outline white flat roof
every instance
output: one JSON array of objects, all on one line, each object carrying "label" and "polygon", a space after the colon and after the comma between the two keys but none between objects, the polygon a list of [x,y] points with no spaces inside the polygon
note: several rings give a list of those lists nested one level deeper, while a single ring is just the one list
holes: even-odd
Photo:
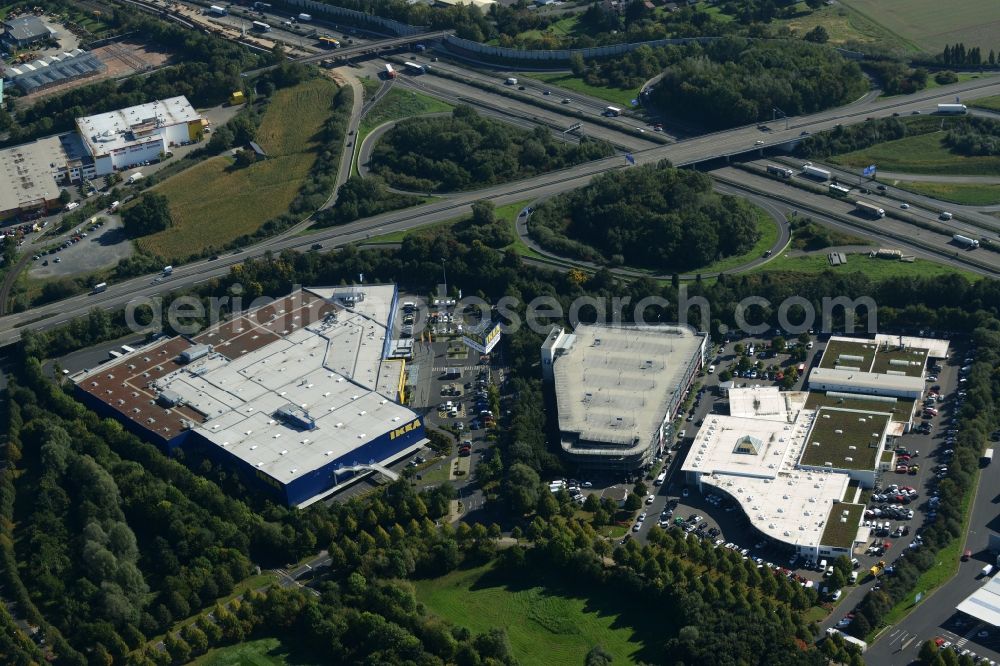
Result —
[{"label": "white flat roof", "polygon": [[1000,576],[989,579],[982,587],[971,594],[957,606],[957,610],[993,626],[1000,626]]},{"label": "white flat roof", "polygon": [[798,469],[798,463],[816,412],[804,408],[806,395],[800,392],[781,393],[774,386],[751,389],[733,389],[730,393],[731,407],[735,396],[736,415],[709,415],[696,435],[682,467],[682,471],[700,474],[701,483],[718,489],[736,500],[756,528],[770,537],[787,544],[806,547],[819,547],[832,506],[843,499],[851,478],[845,473]]},{"label": "white flat roof", "polygon": [[[153,430],[180,412],[187,414],[188,426],[204,438],[284,484],[335,460],[418,417],[414,412],[395,402],[403,362],[382,359],[387,320],[395,297],[394,285],[367,285],[361,288],[305,289],[196,335],[195,344],[212,346],[211,352],[184,365],[171,362],[179,352],[192,347],[186,340],[172,339],[162,359],[148,360],[157,348],[140,349],[91,373],[110,377],[109,382],[128,383],[133,401],[117,409],[128,413],[133,404],[156,422],[139,421]],[[313,430],[293,427],[274,415],[279,409],[290,406],[304,411],[315,423]],[[150,400],[166,391],[182,399],[183,408],[151,410]],[[167,371],[149,378],[128,369],[144,360]],[[348,309],[340,297],[365,295]],[[370,462],[347,459],[346,464]]]},{"label": "white flat roof", "polygon": [[156,133],[150,131],[201,119],[199,115],[184,96],[178,96],[100,114],[78,118],[76,122],[78,130],[93,154],[100,155],[127,146],[149,141]]},{"label": "white flat roof", "polygon": [[809,372],[808,383],[851,387],[859,390],[876,392],[880,390],[910,393],[918,395],[925,389],[925,381],[923,377],[898,374],[874,373],[851,369],[814,367]]},{"label": "white flat roof", "polygon": [[553,365],[560,431],[564,433],[578,433],[581,440],[631,447],[638,438],[644,445],[660,426],[672,398],[684,388],[683,383],[706,338],[689,328],[674,326],[607,326],[582,324],[562,341]]},{"label": "white flat roof", "polygon": [[932,358],[945,358],[948,356],[949,344],[948,340],[941,339],[906,336],[901,336],[886,334],[876,334],[875,341],[880,344],[884,344],[897,345],[901,344],[908,348],[924,349],[928,350],[928,356]]},{"label": "white flat roof", "polygon": [[54,177],[52,164],[65,165],[67,158],[59,136],[52,136],[29,143],[0,150],[0,211],[14,210],[33,202],[44,199],[50,201],[57,199],[61,190]]}]

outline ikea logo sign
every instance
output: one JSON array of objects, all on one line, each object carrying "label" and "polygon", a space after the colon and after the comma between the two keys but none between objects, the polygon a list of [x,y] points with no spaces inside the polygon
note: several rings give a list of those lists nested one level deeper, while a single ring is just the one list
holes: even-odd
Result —
[{"label": "ikea logo sign", "polygon": [[389,432],[390,441],[404,435],[422,426],[420,419],[418,418],[403,426]]}]

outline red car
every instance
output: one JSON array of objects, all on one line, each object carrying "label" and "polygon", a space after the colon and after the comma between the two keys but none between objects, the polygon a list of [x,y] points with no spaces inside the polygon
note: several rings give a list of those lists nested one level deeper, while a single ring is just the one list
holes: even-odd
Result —
[{"label": "red car", "polygon": [[963,553],[961,557],[961,561],[967,561],[971,558],[972,554],[972,553],[970,549],[966,549]]}]

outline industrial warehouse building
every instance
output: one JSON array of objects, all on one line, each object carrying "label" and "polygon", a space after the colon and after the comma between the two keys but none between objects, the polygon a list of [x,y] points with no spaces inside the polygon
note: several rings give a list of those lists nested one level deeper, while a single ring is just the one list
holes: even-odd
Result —
[{"label": "industrial warehouse building", "polygon": [[928,359],[944,359],[948,352],[948,344],[946,340],[879,335],[872,340],[843,337],[830,337],[819,365],[809,372],[809,387],[813,390],[843,392],[916,399],[921,396],[925,388],[924,376]]},{"label": "industrial warehouse building", "polygon": [[776,387],[728,388],[729,415],[710,414],[699,429],[682,466],[686,482],[706,493],[713,492],[733,500],[761,534],[809,559],[850,556],[855,546],[868,542],[871,531],[862,525],[865,507],[860,501],[862,490],[876,486],[882,473],[896,469],[895,442],[919,414],[919,400],[925,389],[928,360],[948,357],[948,344],[946,340],[879,335],[872,339],[831,337],[818,366],[808,376],[809,392],[782,392]]},{"label": "industrial warehouse building", "polygon": [[76,119],[77,131],[50,137],[0,151],[0,218],[48,212],[53,207],[58,207],[58,199],[61,188],[85,179],[100,177],[147,162],[156,161],[173,146],[200,140],[205,123],[184,96],[179,96],[102,114]]},{"label": "industrial warehouse building", "polygon": [[[856,543],[867,540],[868,532],[861,525],[865,506],[859,503],[861,489],[872,485],[883,447],[889,414],[827,408],[808,409],[806,392],[780,392],[777,387],[733,388],[730,392],[730,415],[709,415],[696,435],[682,467],[686,481],[705,492],[712,490],[735,501],[758,531],[809,559],[849,555]],[[868,447],[869,430],[882,428],[873,447]],[[858,424],[845,429],[839,426],[849,422]],[[819,458],[834,458],[818,463]]]},{"label": "industrial warehouse building", "polygon": [[29,63],[8,68],[6,73],[9,80],[27,94],[43,90],[52,86],[98,74],[106,69],[106,65],[92,53],[78,49],[58,55],[52,55]]},{"label": "industrial warehouse building", "polygon": [[55,37],[55,31],[48,27],[42,19],[36,16],[30,15],[3,21],[3,32],[0,36],[0,41],[12,48],[23,48],[40,41]]},{"label": "industrial warehouse building", "polygon": [[703,364],[708,337],[688,327],[672,326],[629,326],[579,325],[572,334],[559,327],[552,328],[541,350],[543,377],[553,387],[556,399],[562,452],[568,460],[582,469],[629,473],[648,465],[660,453],[671,434],[671,424],[693,379]]},{"label": "industrial warehouse building", "polygon": [[132,167],[143,162],[156,160],[172,146],[198,140],[203,130],[202,119],[184,96],[178,96],[101,114],[80,118],[76,122],[77,129],[93,162],[92,175],[84,173],[84,177],[101,176]]},{"label": "industrial warehouse building", "polygon": [[98,412],[118,418],[132,431],[168,450],[193,449],[239,472],[245,480],[290,506],[306,506],[358,479],[366,471],[377,470],[419,448],[426,442],[422,418],[401,404],[405,387],[405,361],[388,358],[397,294],[394,285],[301,289],[282,299],[211,328],[192,338],[166,338],[73,378],[80,398]]}]

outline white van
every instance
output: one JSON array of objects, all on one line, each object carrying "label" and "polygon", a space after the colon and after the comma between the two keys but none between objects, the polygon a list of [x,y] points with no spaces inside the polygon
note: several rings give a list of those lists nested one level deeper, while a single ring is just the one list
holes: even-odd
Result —
[{"label": "white van", "polygon": [[518,84],[518,79],[514,77],[510,77],[506,79],[506,85],[510,85],[515,86]]},{"label": "white van", "polygon": [[994,568],[992,564],[988,564],[983,567],[981,574],[983,576],[990,576],[993,572]]},{"label": "white van", "polygon": [[662,485],[665,481],[667,475],[667,471],[663,471],[655,478],[654,485],[658,486]]},{"label": "white van", "polygon": [[707,371],[708,374],[713,374],[715,371],[715,365],[709,365]]},{"label": "white van", "polygon": [[945,220],[950,220],[953,218],[953,214],[949,212],[945,211],[940,214],[940,219]]}]

